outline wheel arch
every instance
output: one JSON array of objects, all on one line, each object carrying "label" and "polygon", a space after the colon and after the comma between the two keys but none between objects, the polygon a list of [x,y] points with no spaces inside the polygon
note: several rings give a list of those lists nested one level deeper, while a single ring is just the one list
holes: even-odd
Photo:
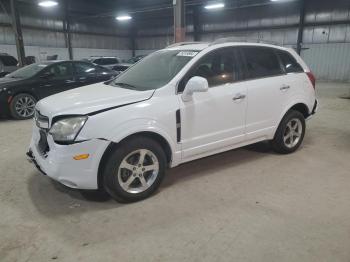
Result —
[{"label": "wheel arch", "polygon": [[282,120],[287,113],[291,110],[295,110],[303,114],[303,115],[305,119],[310,115],[310,111],[309,108],[305,102],[294,102],[285,108],[285,109],[280,116],[278,123],[278,126]]},{"label": "wheel arch", "polygon": [[281,122],[285,116],[289,111],[294,110],[299,112],[303,115],[305,119],[309,117],[310,115],[309,109],[306,103],[302,102],[298,102],[292,104],[285,108],[287,109],[282,113],[276,126],[273,133],[272,137],[270,137],[271,139],[274,137]]},{"label": "wheel arch", "polygon": [[11,95],[12,99],[11,97],[10,104],[13,101],[14,97],[18,96],[19,95],[25,94],[33,96],[36,100],[37,103],[39,100],[39,98],[35,93],[28,90],[19,90],[17,91],[12,94]]},{"label": "wheel arch", "polygon": [[298,112],[302,113],[305,119],[310,115],[308,106],[304,103],[298,103],[294,105],[288,110],[287,110],[285,114],[291,110],[300,111]]},{"label": "wheel arch", "polygon": [[118,142],[113,142],[112,140],[103,154],[99,164],[98,171],[97,180],[98,188],[101,189],[103,188],[102,183],[102,177],[104,170],[104,168],[110,154],[124,141],[131,139],[135,137],[139,137],[141,136],[150,138],[154,140],[159,143],[162,148],[163,149],[167,159],[167,161],[169,167],[173,157],[172,149],[169,142],[161,135],[155,132],[149,131],[140,131],[125,137]]}]

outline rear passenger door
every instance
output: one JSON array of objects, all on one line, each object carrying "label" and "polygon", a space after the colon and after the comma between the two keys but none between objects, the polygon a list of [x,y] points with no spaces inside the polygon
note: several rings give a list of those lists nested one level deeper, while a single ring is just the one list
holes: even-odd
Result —
[{"label": "rear passenger door", "polygon": [[248,98],[248,104],[246,118],[246,136],[247,140],[262,139],[268,138],[272,133],[278,123],[281,112],[283,109],[283,96],[286,95],[285,89],[286,87],[284,82],[285,76],[279,60],[274,48],[248,46],[241,48],[244,58],[246,71],[245,75],[246,80],[244,83],[248,91],[247,100]]}]

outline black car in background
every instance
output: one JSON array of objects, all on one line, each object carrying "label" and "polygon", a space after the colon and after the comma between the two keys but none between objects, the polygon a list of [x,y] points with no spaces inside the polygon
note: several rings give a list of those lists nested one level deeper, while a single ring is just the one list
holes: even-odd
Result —
[{"label": "black car in background", "polygon": [[6,53],[0,53],[0,78],[18,69],[17,65],[18,63],[17,59],[10,55]]},{"label": "black car in background", "polygon": [[90,57],[90,58],[86,60],[94,64],[99,65],[106,68],[111,69],[116,65],[120,63],[120,59],[116,57]]},{"label": "black car in background", "polygon": [[139,55],[134,57],[133,57],[128,60],[124,63],[120,63],[112,67],[112,70],[116,71],[119,74],[123,72],[128,69],[128,68],[142,59],[147,55]]},{"label": "black car in background", "polygon": [[137,55],[139,56],[135,56],[126,61],[126,63],[131,64],[137,63],[139,61],[145,57],[147,56],[145,55]]},{"label": "black car in background", "polygon": [[90,84],[109,80],[116,75],[116,72],[88,62],[80,61],[46,61],[48,62],[35,63],[22,68],[0,79],[0,115],[7,116],[11,116],[16,119],[26,119],[31,118],[34,114],[34,108],[37,101],[45,97],[64,91]]}]

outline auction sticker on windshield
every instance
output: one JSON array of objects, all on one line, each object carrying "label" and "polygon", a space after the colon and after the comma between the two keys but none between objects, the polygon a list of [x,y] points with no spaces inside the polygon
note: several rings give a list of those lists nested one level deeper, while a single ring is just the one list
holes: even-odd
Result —
[{"label": "auction sticker on windshield", "polygon": [[199,52],[187,51],[182,51],[178,53],[177,56],[178,56],[193,57],[197,55],[198,53]]}]

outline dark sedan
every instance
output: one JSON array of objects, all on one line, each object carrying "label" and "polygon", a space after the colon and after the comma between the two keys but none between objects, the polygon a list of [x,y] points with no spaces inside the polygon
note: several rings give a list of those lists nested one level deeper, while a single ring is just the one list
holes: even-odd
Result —
[{"label": "dark sedan", "polygon": [[37,101],[45,97],[64,91],[90,84],[109,80],[116,75],[116,72],[88,62],[78,61],[46,61],[48,62],[37,63],[24,67],[0,79],[0,115],[7,116],[11,116],[16,119],[26,119],[31,118],[34,114],[34,108]]}]

